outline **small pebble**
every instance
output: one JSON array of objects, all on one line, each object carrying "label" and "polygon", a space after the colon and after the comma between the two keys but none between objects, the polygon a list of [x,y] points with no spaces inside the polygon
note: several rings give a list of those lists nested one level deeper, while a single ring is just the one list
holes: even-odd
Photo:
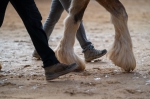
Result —
[{"label": "small pebble", "polygon": [[95,81],[101,80],[101,78],[94,78]]}]

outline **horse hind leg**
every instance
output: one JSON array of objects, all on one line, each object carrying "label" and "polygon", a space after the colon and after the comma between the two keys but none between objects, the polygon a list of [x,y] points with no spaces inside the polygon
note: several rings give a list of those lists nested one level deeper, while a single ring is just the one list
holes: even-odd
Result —
[{"label": "horse hind leg", "polygon": [[136,61],[133,53],[132,46],[132,42],[129,32],[127,24],[128,16],[124,7],[119,0],[97,0],[97,2],[99,2],[104,8],[105,6],[105,9],[111,13],[111,15],[112,23],[114,24],[115,32],[115,40],[113,45],[111,49],[108,53],[109,59],[112,60],[113,63],[118,66],[125,70],[125,71],[130,72],[130,71],[135,69],[136,65]]},{"label": "horse hind leg", "polygon": [[81,21],[85,10],[89,2],[89,0],[72,0],[71,6],[69,10],[69,13],[66,19],[65,20],[64,25],[65,23],[64,31],[64,35],[59,44],[55,50],[55,54],[59,61],[63,63],[69,64],[75,62],[79,65],[78,71],[83,71],[85,69],[85,65],[84,61],[75,54],[74,51],[73,47],[75,42],[76,33]]}]

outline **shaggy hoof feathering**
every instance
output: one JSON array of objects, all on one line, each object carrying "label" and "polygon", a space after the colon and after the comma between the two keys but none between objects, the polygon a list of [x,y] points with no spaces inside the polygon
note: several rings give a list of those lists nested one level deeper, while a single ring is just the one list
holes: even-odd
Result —
[{"label": "shaggy hoof feathering", "polygon": [[75,70],[79,72],[80,71],[84,71],[85,67],[85,65],[84,61],[75,54],[72,48],[70,48],[62,47],[60,44],[55,50],[55,54],[58,60],[62,63],[66,64],[77,63],[79,66],[79,68]]},{"label": "shaggy hoof feathering", "polygon": [[136,65],[136,61],[132,51],[128,51],[128,53],[121,52],[121,50],[117,53],[116,51],[112,51],[112,49],[109,53],[109,59],[113,61],[112,62],[116,65],[120,67],[127,72],[133,71],[135,69]]}]

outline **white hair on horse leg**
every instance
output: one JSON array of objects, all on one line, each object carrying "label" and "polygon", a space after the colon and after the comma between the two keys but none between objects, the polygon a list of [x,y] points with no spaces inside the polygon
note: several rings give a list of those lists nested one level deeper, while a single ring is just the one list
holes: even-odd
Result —
[{"label": "white hair on horse leg", "polygon": [[71,5],[69,10],[69,14],[65,20],[64,25],[65,23],[64,31],[64,35],[60,42],[60,43],[57,47],[55,51],[56,56],[60,62],[70,64],[74,62],[76,62],[79,66],[78,70],[83,71],[85,68],[85,64],[83,60],[77,56],[74,52],[73,46],[74,46],[76,34],[77,30],[79,27],[82,17],[87,6],[89,2],[89,0],[72,0]]},{"label": "white hair on horse leg", "polygon": [[114,25],[115,31],[115,40],[113,45],[111,49],[108,53],[107,56],[109,56],[109,59],[112,60],[113,63],[128,72],[135,69],[136,65],[136,63],[132,48],[132,43],[128,28],[127,24],[128,16],[124,7],[119,0],[96,0],[98,3],[102,5],[105,9],[111,13],[111,19],[113,20],[111,20]]},{"label": "white hair on horse leg", "polygon": [[64,36],[63,37],[60,42],[60,43],[57,47],[55,51],[56,56],[60,62],[64,63],[69,64],[76,62],[79,66],[78,70],[82,71],[83,70],[85,69],[85,64],[83,60],[77,56],[74,52],[73,46],[74,46],[76,34],[78,27],[80,23],[81,22],[77,22],[75,25],[74,22],[73,16],[69,15],[68,16],[65,20]]},{"label": "white hair on horse leg", "polygon": [[[79,20],[78,20],[75,20],[76,15],[78,11],[82,10],[82,6],[81,3],[84,3],[80,1],[80,5],[79,3],[75,3],[75,2],[79,2],[79,0],[76,0],[72,2],[69,15],[66,18],[64,24],[65,24],[64,31],[64,35],[60,42],[55,51],[56,56],[60,62],[68,64],[75,62],[79,65],[79,66],[78,70],[81,71],[83,71],[85,68],[85,64],[83,60],[77,56],[74,52],[73,45],[74,47],[75,40],[77,29],[78,29],[80,24],[80,19]],[[78,19],[78,14],[77,17],[77,19]],[[79,17],[80,18],[82,17],[80,16]],[[79,16],[80,14],[79,12]]]},{"label": "white hair on horse leg", "polygon": [[136,65],[136,63],[132,48],[132,42],[128,29],[127,24],[127,20],[128,16],[124,14],[126,13],[124,12],[123,11],[122,16],[118,16],[118,17],[112,15],[112,23],[114,24],[115,30],[115,39],[112,49],[108,52],[110,60],[112,60],[114,64],[122,68],[126,71],[128,72],[135,69]]}]

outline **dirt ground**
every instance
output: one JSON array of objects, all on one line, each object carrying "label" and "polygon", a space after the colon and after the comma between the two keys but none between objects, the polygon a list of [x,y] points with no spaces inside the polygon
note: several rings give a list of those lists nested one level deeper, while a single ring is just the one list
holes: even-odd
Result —
[{"label": "dirt ground", "polygon": [[[0,61],[2,65],[2,69],[0,72],[0,99],[84,99],[82,98],[91,99],[150,99],[150,0],[121,0],[125,7],[127,11],[129,17],[128,24],[133,43],[133,48],[136,59],[137,67],[133,72],[129,73],[122,72],[120,68],[116,66],[108,59],[104,56],[99,59],[86,64],[86,69],[84,72],[76,73],[71,73],[52,81],[45,81],[44,71],[42,67],[42,61],[32,58],[32,53],[34,49],[33,45],[29,36],[21,20],[16,12],[10,3],[7,8],[6,14],[3,26],[0,29]],[[110,21],[110,14],[101,6],[93,0],[91,1],[87,8],[83,19],[88,38],[94,45],[96,49],[109,49],[114,39],[114,30],[113,26]],[[57,46],[58,42],[62,36],[63,26],[63,19],[67,16],[66,12],[64,12],[61,18],[56,26],[50,39],[49,44],[53,49]],[[43,22],[44,22],[49,13],[49,9],[51,1],[49,0],[36,0],[37,5],[43,17]],[[75,51],[79,56],[83,58],[83,52],[77,40],[75,46]]]}]

